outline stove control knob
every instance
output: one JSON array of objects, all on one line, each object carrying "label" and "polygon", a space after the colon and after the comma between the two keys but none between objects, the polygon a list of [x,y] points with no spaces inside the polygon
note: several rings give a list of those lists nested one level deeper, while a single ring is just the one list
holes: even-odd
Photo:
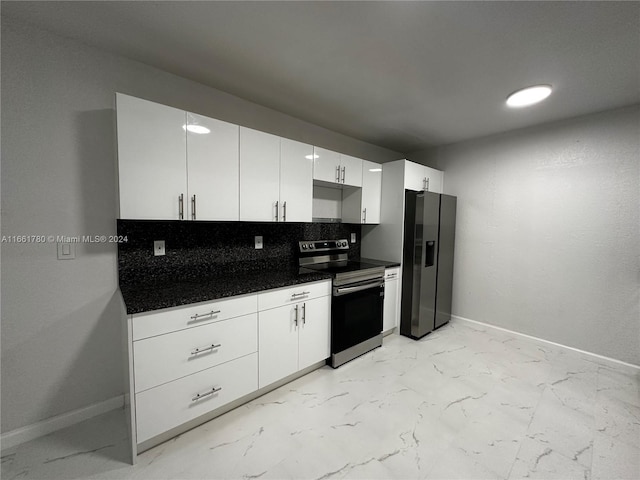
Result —
[{"label": "stove control knob", "polygon": [[301,244],[301,247],[303,250],[307,249],[307,245],[305,244]]},{"label": "stove control knob", "polygon": [[314,249],[314,244],[308,244],[309,249]]}]

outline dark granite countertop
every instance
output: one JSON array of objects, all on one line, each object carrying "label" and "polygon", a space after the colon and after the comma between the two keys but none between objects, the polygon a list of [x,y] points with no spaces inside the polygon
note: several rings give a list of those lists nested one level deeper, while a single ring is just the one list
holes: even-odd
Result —
[{"label": "dark granite countertop", "polygon": [[178,281],[157,285],[150,285],[120,286],[127,310],[127,314],[139,313],[239,295],[259,292],[265,290],[289,286],[298,284],[330,279],[331,275],[310,270],[295,270],[260,271],[232,274],[198,280]]},{"label": "dark granite countertop", "polygon": [[400,267],[402,263],[398,262],[391,262],[383,260],[374,259],[368,258],[363,258],[360,258],[360,261],[365,263],[369,263],[375,265],[383,266],[386,268]]}]

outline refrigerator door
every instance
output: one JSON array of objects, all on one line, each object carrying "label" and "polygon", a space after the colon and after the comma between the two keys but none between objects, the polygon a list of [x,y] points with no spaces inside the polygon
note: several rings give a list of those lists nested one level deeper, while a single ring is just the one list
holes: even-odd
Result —
[{"label": "refrigerator door", "polygon": [[[423,207],[422,212],[416,211],[416,224],[422,223],[421,246],[422,254],[416,267],[420,270],[420,281],[419,296],[413,300],[419,302],[419,316],[415,326],[412,321],[412,336],[419,338],[432,331],[435,327],[436,296],[438,261],[438,236],[440,195],[432,192],[421,192]],[[422,220],[418,220],[418,214],[422,214]]]},{"label": "refrigerator door", "polygon": [[442,194],[440,201],[440,219],[438,249],[438,262],[435,328],[442,326],[450,320],[451,316],[453,272],[454,258],[455,230],[457,197]]},{"label": "refrigerator door", "polygon": [[[422,224],[423,198],[418,192],[405,190],[405,199],[404,239],[403,252],[403,263],[406,267],[402,269],[402,287],[400,333],[406,336],[412,337],[412,325],[418,323],[419,313],[420,282],[421,274],[420,265],[422,261]],[[417,210],[420,214],[416,215]]]}]

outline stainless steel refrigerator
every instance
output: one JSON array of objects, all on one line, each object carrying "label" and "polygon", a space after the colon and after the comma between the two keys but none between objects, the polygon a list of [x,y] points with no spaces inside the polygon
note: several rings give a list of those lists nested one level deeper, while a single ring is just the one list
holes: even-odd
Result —
[{"label": "stainless steel refrigerator", "polygon": [[445,324],[451,319],[451,312],[456,211],[456,197],[432,192],[420,192],[405,190],[405,210],[401,312],[400,333],[411,338],[418,339]]}]

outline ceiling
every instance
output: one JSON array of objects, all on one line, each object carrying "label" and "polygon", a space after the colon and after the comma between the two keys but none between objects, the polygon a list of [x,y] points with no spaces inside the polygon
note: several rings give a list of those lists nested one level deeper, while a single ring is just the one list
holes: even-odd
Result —
[{"label": "ceiling", "polygon": [[[640,102],[640,2],[278,2],[146,2],[27,2],[2,2],[2,14],[154,66],[347,135],[403,153]],[[547,101],[526,109],[508,109],[503,100],[517,88],[539,83],[551,83],[555,90]]]}]

